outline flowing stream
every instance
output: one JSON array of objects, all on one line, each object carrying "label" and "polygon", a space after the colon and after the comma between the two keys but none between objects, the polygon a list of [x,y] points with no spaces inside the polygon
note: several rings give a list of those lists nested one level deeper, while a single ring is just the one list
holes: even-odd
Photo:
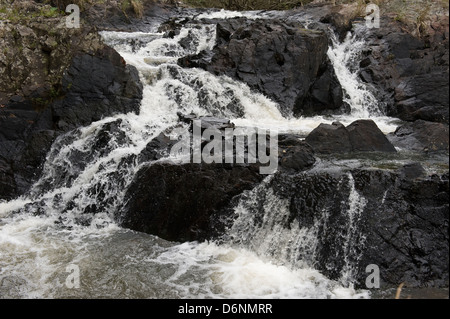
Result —
[{"label": "flowing stream", "polygon": [[[128,63],[137,67],[144,85],[144,93],[139,116],[133,113],[116,115],[60,136],[55,142],[47,157],[42,176],[27,195],[8,202],[0,202],[0,298],[303,298],[370,298],[370,291],[354,289],[352,283],[352,262],[346,258],[341,280],[330,280],[315,269],[314,258],[319,227],[326,227],[326,211],[310,228],[292,224],[289,229],[281,227],[288,219],[288,203],[275,195],[268,185],[270,176],[254,189],[244,193],[235,209],[236,220],[221,243],[203,242],[173,243],[154,236],[121,228],[114,218],[128,186],[141,165],[135,158],[154,137],[178,122],[177,112],[226,117],[238,125],[257,126],[305,135],[320,124],[339,120],[346,125],[359,118],[372,118],[386,134],[396,129],[395,119],[384,117],[376,99],[358,78],[352,68],[365,44],[351,33],[342,44],[334,38],[328,53],[352,110],[350,115],[332,117],[286,118],[281,115],[276,103],[252,91],[244,84],[224,76],[216,76],[199,69],[184,69],[176,64],[177,58],[212,48],[215,42],[215,25],[203,25],[199,28],[187,25],[172,40],[159,33],[102,32],[103,39],[121,54]],[[341,213],[348,215],[348,229],[345,251],[351,255],[356,221],[366,201],[355,191],[350,174],[348,181],[351,190],[348,195],[349,209]],[[71,288],[67,283],[71,264],[79,268],[80,287]],[[223,11],[199,17],[231,17],[243,14]],[[194,39],[189,46],[179,44],[188,34]],[[98,146],[103,135],[108,133],[108,141]],[[254,223],[255,216],[259,216],[262,222]]]}]

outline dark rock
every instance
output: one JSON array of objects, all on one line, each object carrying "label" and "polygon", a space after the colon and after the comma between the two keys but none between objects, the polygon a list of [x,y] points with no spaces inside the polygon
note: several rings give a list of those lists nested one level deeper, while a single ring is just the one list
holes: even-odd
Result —
[{"label": "dark rock", "polygon": [[407,180],[414,179],[422,177],[426,175],[426,171],[420,163],[411,163],[405,165],[401,168],[399,173],[402,177],[403,178]]},{"label": "dark rock", "polygon": [[[142,6],[142,16],[134,11],[133,6],[124,7],[124,2],[120,0],[108,0],[108,2],[95,2],[81,11],[81,17],[87,24],[95,27],[101,30],[115,31],[134,32],[140,31],[143,32],[151,32],[157,26],[172,17],[180,14],[180,8],[177,7],[175,2],[167,3],[165,1],[141,0]],[[63,11],[67,5],[73,2],[66,0],[60,0],[56,3]]]},{"label": "dark rock", "polygon": [[173,145],[178,141],[174,140],[171,140],[171,138],[165,134],[161,133],[146,145],[139,155],[139,162],[147,162],[160,159],[170,154],[170,150]]},{"label": "dark rock", "polygon": [[263,179],[256,169],[249,167],[241,167],[225,168],[221,164],[205,165],[194,164],[174,165],[154,164],[140,170],[128,190],[125,199],[126,205],[118,217],[123,227],[156,235],[167,240],[178,241],[184,241],[201,240],[211,236],[211,229],[212,225],[211,216],[229,205],[232,198],[246,189],[250,189]]},{"label": "dark rock", "polygon": [[38,19],[32,19],[25,25],[20,21],[2,26],[0,33],[6,35],[0,39],[2,46],[10,48],[0,62],[0,148],[0,155],[9,166],[7,175],[10,176],[12,170],[15,184],[10,188],[1,187],[0,198],[12,197],[10,190],[14,190],[16,196],[24,194],[39,176],[46,155],[57,136],[80,126],[88,125],[92,122],[117,113],[138,112],[142,93],[142,87],[137,70],[133,67],[126,64],[120,55],[102,42],[96,30],[82,27],[78,29],[58,28],[61,18],[48,18],[44,23]]},{"label": "dark rock", "polygon": [[395,132],[388,135],[388,137],[392,144],[399,148],[411,151],[428,152],[437,152],[441,151],[449,153],[449,128],[448,124],[429,122],[421,120],[416,121],[411,123],[407,123],[399,127]]},{"label": "dark rock", "polygon": [[346,127],[340,123],[334,123],[331,125],[325,124],[321,124],[308,135],[305,140],[318,153],[326,154],[339,153],[362,152],[396,152],[395,148],[372,120],[359,120],[352,123]]},{"label": "dark rock", "polygon": [[[410,122],[418,119],[449,124],[449,93],[448,16],[437,15],[430,17],[434,21],[424,36],[418,36],[401,22],[393,20],[387,17],[382,17],[379,29],[371,29],[365,37],[371,50],[371,55],[361,62],[361,77],[368,83],[376,88],[378,93],[378,99],[387,105],[386,110],[387,114]],[[370,58],[370,62],[366,59]]]},{"label": "dark rock", "polygon": [[[400,176],[387,174],[383,178],[381,173],[373,173],[361,172],[355,175],[355,181],[357,189],[368,201],[364,213],[366,224],[365,230],[367,234],[366,249],[361,260],[361,268],[370,263],[374,263],[380,266],[381,279],[387,284],[396,285],[400,282],[405,282],[408,287],[423,287],[432,286],[441,287],[448,286],[448,210],[448,173],[439,177],[434,176],[412,180],[405,179]],[[375,187],[368,187],[372,183]]]},{"label": "dark rock", "polygon": [[14,173],[12,168],[10,164],[8,163],[0,156],[0,194],[2,194],[2,198],[8,200],[12,199],[15,197],[16,193],[16,184],[14,178]]},{"label": "dark rock", "polygon": [[358,120],[345,127],[349,134],[350,143],[352,146],[352,151],[357,152],[396,152],[395,148],[377,126],[374,121],[370,120]]},{"label": "dark rock", "polygon": [[327,57],[328,41],[326,33],[322,31],[304,29],[299,23],[286,23],[279,20],[252,20],[244,18],[229,19],[217,21],[217,44],[207,59],[199,55],[180,58],[179,64],[186,67],[192,66],[201,67],[215,74],[224,74],[246,83],[254,90],[259,91],[280,104],[282,113],[299,115],[320,113],[324,110],[341,108],[342,102],[342,91]]},{"label": "dark rock", "polygon": [[[355,280],[357,286],[365,288],[366,266],[374,264],[380,268],[381,288],[396,287],[403,281],[409,287],[448,287],[448,173],[441,176],[428,176],[421,174],[419,166],[415,165],[406,169],[409,173],[395,173],[373,170],[356,170],[351,172],[352,181],[347,173],[343,172],[330,174],[325,172],[314,174],[302,174],[291,176],[276,174],[270,186],[278,196],[289,201],[290,216],[289,221],[284,227],[290,227],[290,222],[298,222],[299,226],[317,233],[317,245],[314,250],[314,254],[306,254],[300,257],[330,278],[345,281],[344,272],[350,270],[350,280]],[[350,206],[351,195],[354,205],[357,200],[361,206]],[[299,248],[292,246],[291,250]]]},{"label": "dark rock", "polygon": [[281,168],[288,169],[298,172],[311,168],[315,163],[316,161],[312,147],[304,141],[298,141],[295,143],[291,139],[279,141],[279,165]]},{"label": "dark rock", "polygon": [[138,72],[134,67],[128,66],[120,55],[116,51],[106,46],[105,49],[96,56],[84,55],[76,56],[72,64],[63,77],[62,83],[64,90],[64,99],[56,102],[53,106],[53,116],[58,128],[64,131],[89,124],[94,121],[100,120],[102,117],[116,113],[138,112],[142,95],[142,85],[139,80]]},{"label": "dark rock", "polygon": [[344,40],[346,35],[352,28],[352,21],[346,16],[338,12],[331,12],[325,16],[320,19],[320,22],[330,24],[333,26],[340,40],[342,41]]},{"label": "dark rock", "polygon": [[317,78],[312,85],[302,108],[300,114],[306,116],[318,114],[323,114],[327,111],[331,111],[335,113],[343,106],[343,90],[335,74],[333,67],[328,61],[322,65],[319,71]]},{"label": "dark rock", "polygon": [[201,121],[201,129],[209,129],[211,128],[221,130],[227,128],[235,128],[234,124],[229,121],[231,120],[212,117],[200,117],[197,119]]},{"label": "dark rock", "polygon": [[408,118],[412,118],[414,120],[418,120],[420,119],[426,121],[442,123],[449,124],[449,108],[444,105],[436,105],[432,106],[425,106],[418,109],[412,112]]},{"label": "dark rock", "polygon": [[338,152],[347,153],[352,151],[352,145],[351,145],[348,132],[344,125],[338,122],[335,122],[330,125],[328,124],[321,124],[308,135],[305,140],[309,144],[310,144],[317,153],[328,154]]},{"label": "dark rock", "polygon": [[188,68],[201,68],[205,69],[210,61],[211,61],[212,56],[211,52],[209,52],[205,50],[204,50],[200,52],[200,53],[179,58],[178,63],[180,66]]}]

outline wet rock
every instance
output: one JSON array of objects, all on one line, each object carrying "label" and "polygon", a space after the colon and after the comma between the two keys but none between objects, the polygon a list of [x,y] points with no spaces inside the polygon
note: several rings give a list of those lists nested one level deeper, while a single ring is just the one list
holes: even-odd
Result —
[{"label": "wet rock", "polygon": [[405,121],[424,120],[449,124],[449,92],[448,17],[443,15],[431,16],[432,22],[425,33],[417,35],[401,22],[383,16],[379,28],[370,30],[366,37],[370,51],[370,63],[362,64],[361,75],[365,81],[377,88],[378,97],[386,106],[386,111],[388,115],[397,117]]},{"label": "wet rock", "polygon": [[422,177],[426,176],[426,172],[422,165],[419,163],[411,163],[405,165],[401,168],[399,172],[402,177],[406,180],[416,179]]},{"label": "wet rock", "polygon": [[2,194],[2,198],[8,200],[13,199],[15,196],[17,190],[16,189],[16,184],[14,178],[14,174],[11,165],[8,163],[0,156],[0,194]]},{"label": "wet rock", "polygon": [[122,57],[113,49],[107,47],[93,56],[84,54],[75,57],[71,65],[63,76],[62,82],[64,98],[53,103],[53,116],[58,129],[65,131],[99,120],[103,117],[117,113],[139,112],[140,101],[142,97],[142,88],[136,68],[126,64]]},{"label": "wet rock", "polygon": [[352,146],[350,142],[349,135],[344,125],[338,122],[335,122],[330,125],[322,123],[315,129],[306,137],[305,141],[310,144],[317,153],[328,154],[338,152],[343,153],[347,153],[352,151]]},{"label": "wet rock", "polygon": [[402,149],[406,150],[430,153],[442,151],[448,153],[449,149],[449,127],[447,124],[430,122],[421,120],[416,121],[411,123],[407,123],[399,127],[395,132],[388,135],[388,137],[392,144]]},{"label": "wet rock", "polygon": [[[381,278],[385,283],[395,286],[400,282],[405,282],[408,287],[425,287],[429,286],[442,287],[448,286],[448,233],[446,229],[448,225],[448,173],[441,176],[432,176],[417,178],[411,181],[410,176],[387,175],[386,178],[381,178],[380,173],[372,173],[369,182],[379,187],[367,187],[367,173],[356,175],[356,180],[362,180],[357,185],[357,189],[368,201],[364,213],[367,226],[365,231],[368,235],[365,246],[366,250],[361,261],[361,270],[366,264],[373,263],[379,265]],[[397,184],[392,184],[393,178]]]},{"label": "wet rock", "polygon": [[123,227],[156,235],[167,240],[182,241],[202,240],[211,235],[212,222],[210,217],[215,213],[228,206],[232,198],[246,189],[250,189],[263,179],[256,169],[249,167],[241,167],[225,168],[221,164],[207,165],[193,164],[177,165],[155,164],[144,168],[138,172],[125,197],[127,204],[118,218]]},{"label": "wet rock", "polygon": [[177,140],[172,140],[167,134],[161,133],[146,145],[146,146],[140,153],[138,158],[141,163],[160,159],[169,155],[170,154],[170,150],[177,142]]},{"label": "wet rock", "polygon": [[349,134],[350,143],[354,152],[396,152],[395,148],[377,126],[374,121],[370,120],[358,120],[345,127]]},{"label": "wet rock", "polygon": [[[277,174],[270,185],[277,195],[289,201],[290,219],[284,227],[289,228],[292,222],[317,234],[317,243],[314,256],[307,254],[301,257],[330,278],[346,282],[345,274],[350,274],[350,280],[355,280],[357,285],[365,289],[366,267],[373,263],[380,268],[381,288],[396,287],[403,281],[409,287],[448,287],[448,173],[440,176],[425,176],[417,165],[403,168],[403,172],[390,172],[378,170],[355,170],[350,173],[354,182],[349,179],[349,172],[321,172],[314,174],[303,174],[293,175]],[[357,193],[352,193],[352,186]],[[352,207],[350,197],[354,203]]]},{"label": "wet rock", "polygon": [[280,168],[285,169],[292,171],[299,172],[311,168],[315,164],[316,160],[312,147],[307,143],[294,135],[282,135],[278,137],[279,155],[279,164]]},{"label": "wet rock", "polygon": [[342,105],[342,90],[327,57],[328,41],[326,33],[322,31],[305,29],[298,23],[286,23],[276,19],[268,20],[252,20],[245,18],[236,18],[217,21],[217,44],[212,51],[208,61],[199,55],[180,58],[179,64],[186,67],[201,67],[215,74],[224,74],[244,82],[253,89],[264,94],[280,104],[281,112],[285,114],[306,115],[319,113],[325,110],[338,110]]},{"label": "wet rock", "polygon": [[312,85],[306,99],[305,100],[302,109],[301,114],[305,116],[317,114],[324,114],[330,112],[334,114],[345,111],[343,100],[343,90],[335,74],[334,68],[330,63],[326,62],[320,68],[317,78]]},{"label": "wet rock", "polygon": [[[38,177],[47,153],[56,137],[68,131],[116,113],[138,112],[142,93],[142,88],[137,70],[125,63],[118,53],[103,43],[97,31],[84,25],[80,28],[64,28],[65,16],[45,18],[39,17],[23,20],[11,21],[0,26],[0,46],[5,49],[0,52],[0,154],[6,163],[11,163],[8,177],[12,171],[15,187],[1,189],[0,198],[13,196],[10,190],[17,196],[25,193],[31,185]],[[40,12],[42,4],[28,1],[27,5],[32,7],[27,9]]]},{"label": "wet rock", "polygon": [[308,135],[305,140],[318,153],[325,154],[359,152],[396,152],[395,148],[372,120],[357,120],[346,127],[342,124],[338,122],[331,124],[321,124]]}]

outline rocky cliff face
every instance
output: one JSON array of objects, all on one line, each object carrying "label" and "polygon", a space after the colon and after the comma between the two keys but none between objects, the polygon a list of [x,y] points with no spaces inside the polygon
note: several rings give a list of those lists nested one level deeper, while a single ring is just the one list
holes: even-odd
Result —
[{"label": "rocky cliff face", "polygon": [[366,82],[375,86],[381,92],[380,97],[387,103],[387,115],[398,117],[406,121],[413,121],[418,119],[435,122],[448,123],[449,119],[448,111],[449,107],[449,31],[448,16],[434,16],[428,31],[419,36],[414,35],[407,31],[402,23],[393,19],[385,18],[381,21],[381,28],[372,30],[368,35],[368,45],[367,58],[363,60],[362,65],[361,76]]}]

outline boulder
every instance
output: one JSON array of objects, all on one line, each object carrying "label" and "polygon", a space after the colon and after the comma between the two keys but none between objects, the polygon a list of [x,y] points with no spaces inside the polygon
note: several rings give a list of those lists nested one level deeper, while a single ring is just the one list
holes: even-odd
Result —
[{"label": "boulder", "polygon": [[285,169],[289,171],[298,172],[306,170],[310,168],[315,164],[316,160],[313,148],[309,144],[304,141],[300,140],[300,138],[294,135],[281,135],[278,137],[279,159],[279,166],[281,169]]},{"label": "boulder", "polygon": [[210,237],[213,229],[213,221],[211,216],[230,205],[232,198],[245,190],[253,187],[263,179],[257,168],[251,166],[247,167],[237,166],[228,168],[220,164],[187,164],[183,165],[155,164],[141,168],[127,191],[125,198],[126,205],[117,217],[123,227],[156,235],[167,240],[180,241],[202,240]]},{"label": "boulder", "polygon": [[315,152],[325,154],[359,152],[396,152],[395,148],[372,120],[357,120],[346,127],[342,124],[338,122],[330,124],[321,124],[306,137],[305,141],[312,146]]},{"label": "boulder", "polygon": [[352,146],[352,151],[357,152],[385,152],[389,153],[396,152],[395,147],[392,145],[373,120],[358,120],[345,127],[349,134],[350,143]]},{"label": "boulder", "polygon": [[139,112],[140,102],[142,95],[142,85],[139,79],[139,74],[135,67],[126,64],[122,57],[112,48],[106,46],[94,55],[82,54],[76,56],[62,78],[62,88],[63,98],[53,103],[53,119],[58,129],[64,131],[87,125],[106,116],[118,113]]},{"label": "boulder", "polygon": [[448,34],[449,26],[448,11],[446,16],[441,14],[430,16],[431,21],[428,25],[426,32],[417,34],[406,25],[402,22],[383,15],[378,29],[372,29],[365,35],[368,45],[367,56],[362,60],[366,62],[361,65],[361,75],[370,85],[375,87],[378,94],[377,98],[386,105],[386,111],[389,116],[394,116],[406,121],[413,121],[418,119],[449,124],[449,39]]}]

